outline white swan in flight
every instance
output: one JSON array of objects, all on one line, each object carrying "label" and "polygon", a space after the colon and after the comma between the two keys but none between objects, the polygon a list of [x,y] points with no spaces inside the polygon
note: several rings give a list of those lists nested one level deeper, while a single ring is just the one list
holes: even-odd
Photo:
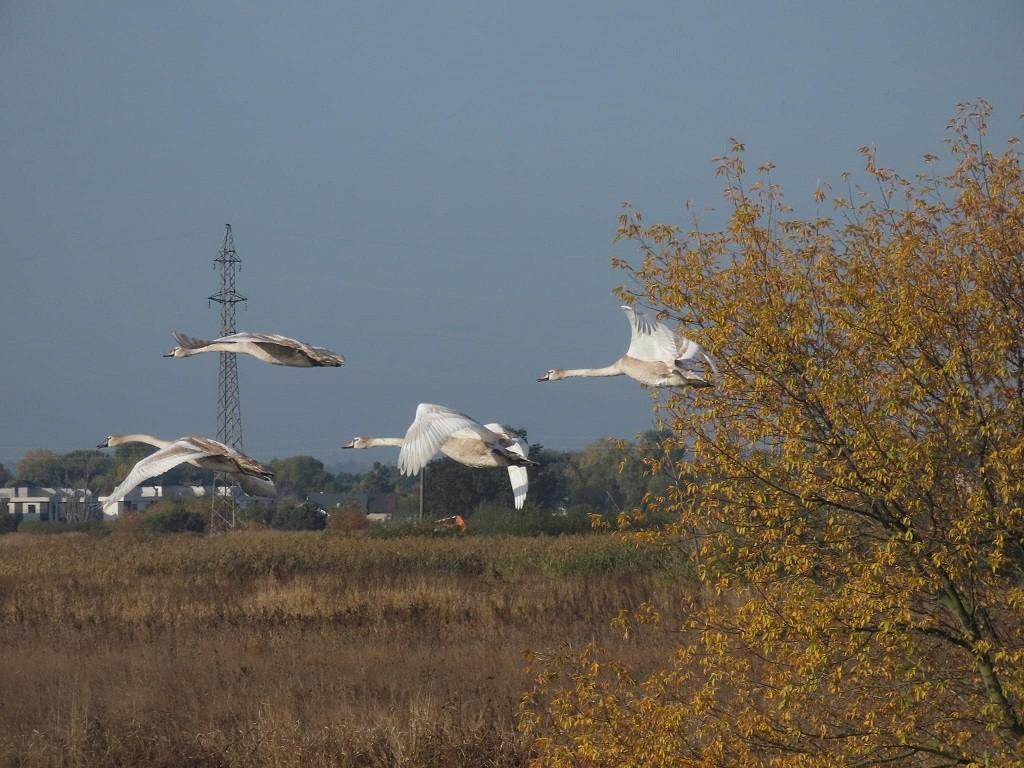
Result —
[{"label": "white swan in flight", "polygon": [[700,358],[708,365],[717,380],[719,373],[713,358],[696,342],[672,331],[668,326],[634,310],[631,306],[622,305],[631,326],[631,340],[627,353],[609,366],[602,368],[568,369],[553,369],[546,372],[538,381],[555,381],[571,377],[597,377],[626,375],[644,384],[655,387],[709,387],[713,384],[703,375],[683,367],[682,364]]},{"label": "white swan in flight", "polygon": [[420,471],[438,451],[466,466],[478,468],[507,467],[513,492],[515,509],[522,509],[528,492],[528,476],[526,467],[538,463],[528,458],[529,447],[525,440],[509,433],[500,425],[495,423],[483,425],[467,416],[440,405],[420,404],[417,408],[415,420],[403,438],[380,438],[358,437],[341,447],[360,449],[381,446],[397,446],[401,448],[398,465],[404,475],[413,475]]},{"label": "white swan in flight", "polygon": [[134,442],[146,443],[160,449],[137,462],[125,478],[105,500],[104,509],[120,500],[138,485],[150,478],[164,473],[182,463],[188,463],[203,469],[232,474],[236,476],[242,488],[247,494],[270,497],[276,496],[276,489],[272,481],[273,471],[251,458],[220,442],[206,437],[194,436],[183,437],[170,441],[143,434],[109,435],[97,448],[112,447]]},{"label": "white swan in flight", "polygon": [[163,356],[179,358],[207,352],[223,352],[248,354],[271,364],[296,367],[338,367],[345,363],[345,357],[321,347],[311,346],[297,340],[277,334],[242,332],[232,334],[213,340],[196,339],[176,331],[172,333],[178,344]]}]

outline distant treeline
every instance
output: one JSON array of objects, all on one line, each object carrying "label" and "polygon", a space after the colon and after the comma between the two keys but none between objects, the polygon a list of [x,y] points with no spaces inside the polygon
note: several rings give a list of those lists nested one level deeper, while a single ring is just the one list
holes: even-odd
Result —
[{"label": "distant treeline", "polygon": [[[646,493],[660,494],[672,480],[672,466],[681,456],[660,456],[660,433],[648,431],[635,442],[615,439],[598,439],[579,451],[557,451],[533,443],[530,454],[540,465],[530,470],[529,507],[556,512],[587,511],[612,515],[641,506]],[[110,454],[94,450],[76,450],[61,455],[41,448],[27,452],[12,473],[0,465],[0,484],[29,483],[50,487],[87,488],[100,495],[108,494],[136,462],[156,449],[139,444],[118,447]],[[418,511],[419,477],[402,477],[394,465],[377,462],[363,473],[329,472],[321,461],[311,456],[300,455],[270,460],[280,497],[301,500],[318,493],[397,494],[399,515]],[[505,469],[470,469],[441,456],[430,463],[423,474],[425,517],[437,517],[457,512],[466,516],[487,505],[512,507],[512,493]],[[210,473],[188,465],[179,465],[158,479],[166,485],[210,484]]]}]

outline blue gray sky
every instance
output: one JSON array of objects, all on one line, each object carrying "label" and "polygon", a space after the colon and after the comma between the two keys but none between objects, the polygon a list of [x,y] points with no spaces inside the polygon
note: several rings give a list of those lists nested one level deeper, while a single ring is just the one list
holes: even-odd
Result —
[{"label": "blue gray sky", "polygon": [[750,164],[771,160],[792,204],[809,201],[817,182],[862,167],[856,147],[873,143],[883,164],[913,173],[927,150],[941,154],[944,127],[957,102],[982,95],[994,104],[993,142],[1016,132],[1024,105],[1024,6],[1017,0],[981,3],[454,2],[404,3],[135,2],[0,2],[0,462],[39,446],[61,451],[91,446],[111,432],[216,435],[217,356],[163,360],[175,328],[195,336],[216,336],[220,320],[205,298],[219,288],[212,264],[228,221],[243,263],[238,329],[285,333],[345,353],[350,363],[341,369],[282,369],[239,358],[245,450],[263,459],[309,452],[330,464],[344,458],[337,446],[354,435],[402,435],[419,401],[445,403],[480,419],[526,426],[533,441],[573,449],[601,436],[631,437],[652,425],[649,396],[625,378],[537,384],[535,377],[550,367],[606,366],[626,349],[629,330],[611,290],[623,277],[608,266],[611,255],[633,255],[611,241],[622,202],[628,199],[650,219],[682,223],[687,198],[703,210],[722,206],[710,159],[734,136],[746,142]]}]

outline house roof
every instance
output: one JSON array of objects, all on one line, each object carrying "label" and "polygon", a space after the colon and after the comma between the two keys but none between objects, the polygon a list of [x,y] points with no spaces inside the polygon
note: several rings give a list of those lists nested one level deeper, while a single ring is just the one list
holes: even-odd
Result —
[{"label": "house roof", "polygon": [[0,489],[0,497],[6,498],[12,501],[26,501],[53,500],[62,501],[83,499],[88,500],[94,497],[93,491],[86,489],[55,488],[25,483],[20,483],[12,487]]}]

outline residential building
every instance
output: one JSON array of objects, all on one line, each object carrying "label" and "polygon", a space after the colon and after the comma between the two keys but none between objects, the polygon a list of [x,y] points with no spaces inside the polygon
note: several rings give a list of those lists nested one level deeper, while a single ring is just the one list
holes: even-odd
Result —
[{"label": "residential building", "polygon": [[39,521],[43,522],[62,521],[69,519],[84,519],[98,514],[99,510],[98,500],[90,490],[81,489],[54,488],[25,483],[20,483],[8,488],[0,488],[0,502],[10,514],[21,514],[23,521]]}]

